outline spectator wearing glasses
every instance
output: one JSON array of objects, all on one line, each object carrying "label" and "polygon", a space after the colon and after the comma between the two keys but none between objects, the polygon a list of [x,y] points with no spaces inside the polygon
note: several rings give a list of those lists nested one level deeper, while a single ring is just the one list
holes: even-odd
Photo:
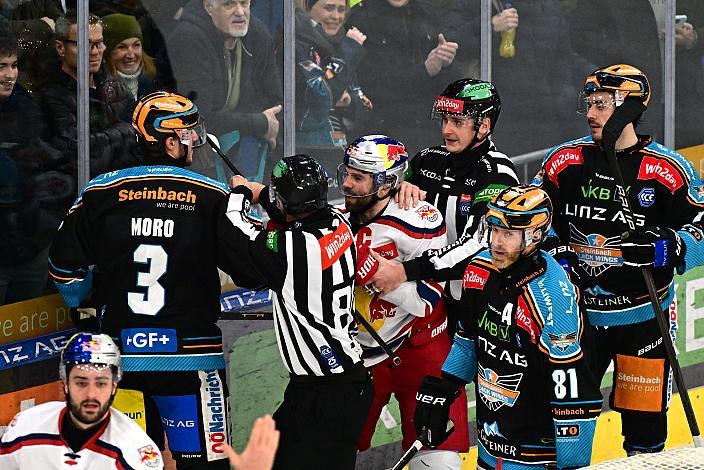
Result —
[{"label": "spectator wearing glasses", "polygon": [[[129,118],[133,106],[131,97],[127,89],[116,80],[107,80],[100,72],[105,46],[102,23],[96,15],[90,15],[88,29],[89,47],[88,74],[90,110],[89,118],[90,144],[90,165],[91,175],[130,166],[136,162],[133,151],[135,146],[134,134]],[[75,163],[77,156],[77,121],[78,117],[77,94],[77,66],[78,60],[77,19],[76,10],[68,10],[66,15],[57,18],[55,48],[60,60],[60,68],[52,79],[40,89],[41,102],[48,121],[52,145],[63,152],[70,161]]]}]

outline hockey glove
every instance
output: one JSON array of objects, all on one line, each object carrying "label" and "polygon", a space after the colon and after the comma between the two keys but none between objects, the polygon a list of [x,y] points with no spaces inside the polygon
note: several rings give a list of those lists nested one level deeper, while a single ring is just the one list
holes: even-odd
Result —
[{"label": "hockey glove", "polygon": [[638,232],[625,232],[621,238],[622,242],[620,246],[625,265],[637,267],[676,267],[683,263],[686,250],[686,246],[683,240],[674,230],[664,227],[645,227]]},{"label": "hockey glove", "polygon": [[570,246],[566,245],[559,245],[547,250],[547,251],[563,268],[570,278],[573,283],[581,289],[585,289],[593,285],[593,280],[581,265],[577,256]]},{"label": "hockey glove", "polygon": [[418,438],[427,447],[434,448],[442,444],[454,430],[453,426],[448,430],[448,423],[451,405],[461,392],[456,385],[437,377],[431,376],[425,376],[416,395],[416,407],[414,415],[414,424]]},{"label": "hockey glove", "polygon": [[379,267],[379,263],[372,255],[368,245],[362,245],[357,251],[357,259],[355,280],[358,286],[363,286],[371,295],[376,291],[372,285],[368,285]]}]

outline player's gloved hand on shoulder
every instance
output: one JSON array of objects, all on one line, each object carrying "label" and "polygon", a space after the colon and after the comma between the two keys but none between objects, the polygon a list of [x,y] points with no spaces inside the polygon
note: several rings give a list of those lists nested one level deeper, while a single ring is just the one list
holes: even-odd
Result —
[{"label": "player's gloved hand on shoulder", "polygon": [[430,376],[425,376],[416,395],[416,407],[414,415],[414,424],[417,435],[423,444],[428,447],[434,448],[442,444],[454,430],[454,426],[448,429],[448,423],[451,403],[461,394],[457,385],[441,378]]},{"label": "player's gloved hand on shoulder", "polygon": [[686,246],[684,242],[677,232],[667,227],[655,227],[651,226],[642,228],[637,232],[626,232],[622,234],[620,246],[625,265],[637,267],[676,267],[682,264],[685,256]]}]

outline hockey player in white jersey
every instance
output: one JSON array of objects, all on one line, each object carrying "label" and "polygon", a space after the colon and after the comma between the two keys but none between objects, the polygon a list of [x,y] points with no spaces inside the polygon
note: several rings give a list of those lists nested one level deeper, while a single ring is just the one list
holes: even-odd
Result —
[{"label": "hockey player in white jersey", "polygon": [[[444,221],[440,211],[430,203],[422,203],[410,210],[403,210],[392,198],[402,181],[408,165],[408,156],[403,143],[384,135],[369,135],[357,139],[348,146],[342,163],[337,170],[338,183],[345,198],[345,205],[355,236],[358,251],[355,307],[400,359],[400,365],[394,365],[370,334],[361,325],[358,340],[362,346],[364,363],[373,376],[375,396],[359,445],[360,450],[369,449],[378,418],[393,393],[400,406],[404,449],[408,449],[416,437],[412,420],[415,409],[415,392],[427,370],[440,370],[444,357],[450,350],[450,341],[445,331],[447,327],[447,317],[441,297],[443,285],[432,280],[406,282],[396,289],[383,295],[375,291],[373,284],[366,284],[374,272],[377,257],[403,262],[420,255],[428,249],[439,249],[447,244]],[[456,431],[436,450],[423,449],[410,464],[410,469],[459,469],[461,462],[458,452],[468,451],[467,397],[462,393],[453,406],[451,416],[455,422]]]},{"label": "hockey player in white jersey", "polygon": [[37,469],[47,470],[60,469],[72,470],[93,469],[155,470],[163,469],[163,461],[158,448],[140,427],[128,417],[110,406],[114,398],[122,373],[119,350],[109,336],[100,334],[78,333],[71,338],[62,352],[60,364],[60,374],[66,396],[66,403],[54,401],[35,406],[17,414],[0,440],[0,468],[4,470]]}]

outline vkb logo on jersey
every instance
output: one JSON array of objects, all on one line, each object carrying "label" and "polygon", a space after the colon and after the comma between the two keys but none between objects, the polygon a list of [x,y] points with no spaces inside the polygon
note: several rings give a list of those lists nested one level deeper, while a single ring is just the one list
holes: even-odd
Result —
[{"label": "vkb logo on jersey", "polygon": [[643,188],[638,194],[638,198],[639,204],[643,207],[651,207],[654,203],[655,192],[653,188]]}]

